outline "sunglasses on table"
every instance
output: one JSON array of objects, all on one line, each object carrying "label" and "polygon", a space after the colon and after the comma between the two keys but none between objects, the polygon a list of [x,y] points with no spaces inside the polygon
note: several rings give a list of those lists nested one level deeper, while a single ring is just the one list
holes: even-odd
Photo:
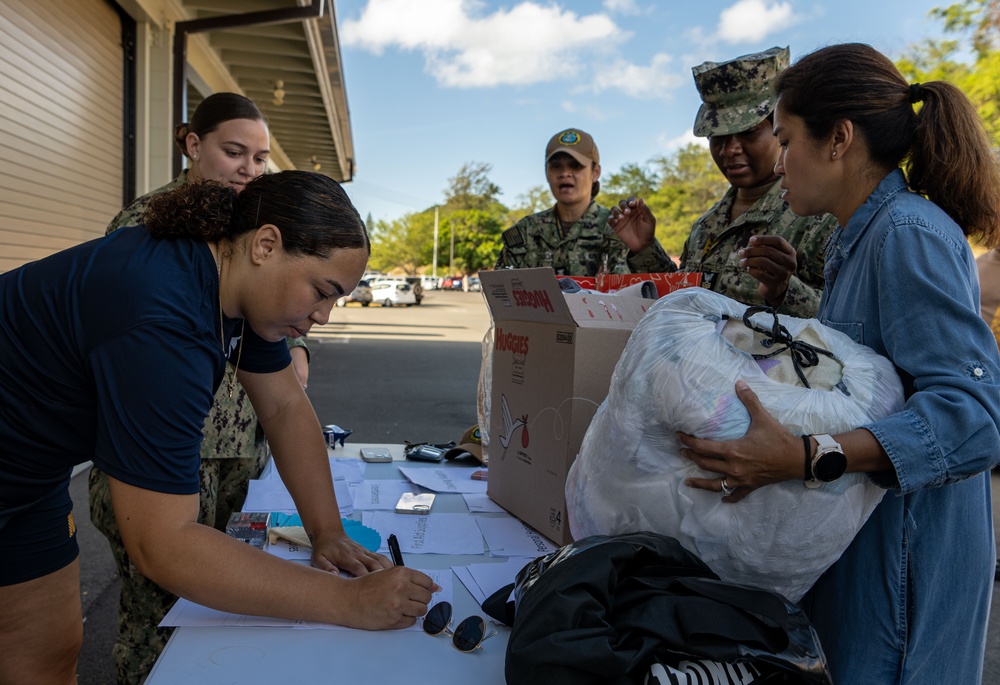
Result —
[{"label": "sunglasses on table", "polygon": [[455,629],[451,631],[453,609],[449,602],[443,601],[434,605],[423,618],[422,629],[431,636],[437,636],[443,634],[452,636],[452,643],[455,648],[464,653],[468,653],[482,648],[481,643],[499,633],[496,629],[486,635],[486,622],[481,616],[471,616],[461,621]]}]

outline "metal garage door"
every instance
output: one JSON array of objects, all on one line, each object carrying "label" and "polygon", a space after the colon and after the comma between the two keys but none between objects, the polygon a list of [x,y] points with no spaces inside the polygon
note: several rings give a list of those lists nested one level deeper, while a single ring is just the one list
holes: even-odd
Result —
[{"label": "metal garage door", "polygon": [[104,228],[122,206],[123,144],[123,59],[120,16],[107,0],[0,0],[0,159],[0,273],[103,234]]}]

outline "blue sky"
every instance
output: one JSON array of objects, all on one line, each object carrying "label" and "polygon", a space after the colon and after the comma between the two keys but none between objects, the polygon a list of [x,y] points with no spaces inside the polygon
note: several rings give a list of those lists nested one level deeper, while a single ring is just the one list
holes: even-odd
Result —
[{"label": "blue sky", "polygon": [[345,186],[362,215],[391,220],[442,202],[445,189],[463,164],[476,161],[492,165],[490,179],[502,188],[501,200],[511,206],[531,187],[544,184],[544,147],[554,132],[575,126],[592,134],[599,148],[603,174],[608,175],[628,163],[644,163],[694,139],[690,131],[700,101],[691,76],[691,67],[706,61],[722,61],[775,46],[790,46],[793,59],[826,44],[849,41],[868,42],[894,59],[923,38],[940,35],[940,24],[927,16],[930,8],[949,4],[948,0],[578,0],[335,0],[356,158],[355,182]]}]

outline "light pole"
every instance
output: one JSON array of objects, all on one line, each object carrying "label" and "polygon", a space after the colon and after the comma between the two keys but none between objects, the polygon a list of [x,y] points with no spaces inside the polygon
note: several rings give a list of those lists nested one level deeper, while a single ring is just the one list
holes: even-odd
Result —
[{"label": "light pole", "polygon": [[438,252],[439,236],[439,208],[435,205],[435,215],[434,222],[433,241],[434,245],[433,250],[433,256],[432,277],[436,279],[437,277]]}]

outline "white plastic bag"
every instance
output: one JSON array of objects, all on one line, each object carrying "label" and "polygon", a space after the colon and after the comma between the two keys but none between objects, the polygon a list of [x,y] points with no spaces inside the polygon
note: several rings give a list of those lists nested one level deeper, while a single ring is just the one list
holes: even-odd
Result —
[{"label": "white plastic bag", "polygon": [[[749,415],[733,389],[738,378],[747,382],[773,417],[795,434],[841,433],[900,410],[903,402],[902,386],[890,361],[813,319],[779,318],[792,337],[831,351],[836,361],[821,355],[810,389],[800,384],[787,351],[763,361],[731,343],[755,344],[742,321],[747,306],[702,288],[687,288],[660,299],[637,325],[615,370],[608,397],[594,417],[566,482],[567,508],[572,533],[576,539],[595,534],[618,534],[647,530],[676,537],[683,546],[703,559],[723,580],[774,590],[796,602],[842,553],[883,496],[883,490],[861,474],[850,474],[817,489],[807,489],[801,479],[762,487],[735,504],[722,503],[720,494],[696,489],[683,484],[688,477],[715,477],[679,455],[678,431],[720,441],[741,437],[749,427]],[[758,328],[771,329],[775,317],[763,311],[750,319]],[[767,354],[776,348],[761,348],[758,334],[756,351]]]},{"label": "white plastic bag", "polygon": [[482,341],[482,359],[477,392],[477,418],[482,442],[483,464],[489,464],[489,439],[490,415],[492,392],[492,370],[494,335],[494,323],[491,316],[490,325]]}]

